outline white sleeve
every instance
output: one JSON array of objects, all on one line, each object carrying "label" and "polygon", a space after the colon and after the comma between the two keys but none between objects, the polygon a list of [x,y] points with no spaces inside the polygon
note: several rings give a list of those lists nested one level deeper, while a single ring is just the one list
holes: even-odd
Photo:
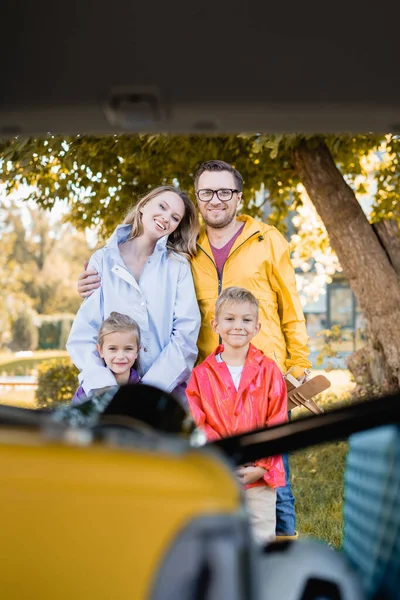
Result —
[{"label": "white sleeve", "polygon": [[169,342],[147,372],[142,379],[143,383],[156,386],[166,391],[170,392],[182,383],[188,380],[198,354],[197,341],[200,324],[200,314],[196,297],[190,265],[187,261],[181,263],[175,299],[173,326]]},{"label": "white sleeve", "polygon": [[[116,385],[116,381],[114,375],[105,365],[98,353],[96,347],[99,328],[104,319],[103,289],[99,288],[89,297],[84,300],[74,320],[66,346],[73,362],[80,371],[79,379],[84,391],[88,395],[93,389],[99,389],[104,387]],[[102,272],[102,252],[98,251],[91,257],[90,264],[101,274]]]}]

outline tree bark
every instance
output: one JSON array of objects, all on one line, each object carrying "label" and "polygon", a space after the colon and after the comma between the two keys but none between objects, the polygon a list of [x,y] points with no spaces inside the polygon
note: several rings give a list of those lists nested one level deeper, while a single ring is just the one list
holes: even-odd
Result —
[{"label": "tree bark", "polygon": [[390,262],[398,276],[400,277],[400,234],[397,221],[393,219],[389,220],[390,219],[375,223],[372,226],[374,231],[387,254]]},{"label": "tree bark", "polygon": [[353,356],[348,366],[358,376],[363,375],[367,382],[386,390],[390,390],[400,387],[400,281],[386,251],[362,210],[352,190],[347,184],[335,164],[328,148],[323,142],[310,146],[303,142],[294,151],[294,162],[297,173],[326,228],[333,248],[366,319],[369,336],[369,346]]}]

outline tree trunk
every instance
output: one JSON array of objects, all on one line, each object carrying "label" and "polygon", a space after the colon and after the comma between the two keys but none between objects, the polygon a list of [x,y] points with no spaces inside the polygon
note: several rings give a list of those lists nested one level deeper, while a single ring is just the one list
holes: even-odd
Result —
[{"label": "tree trunk", "polygon": [[398,276],[400,277],[400,236],[398,224],[396,220],[390,220],[389,219],[372,224],[373,229],[385,251],[388,256],[389,260]]},{"label": "tree trunk", "polygon": [[400,387],[400,281],[381,240],[369,223],[351,188],[347,184],[335,164],[328,148],[323,142],[312,147],[303,142],[294,150],[294,162],[296,170],[307,192],[326,228],[333,248],[366,319],[369,336],[368,347],[352,355],[348,365],[358,380],[362,376],[365,382],[386,390],[391,390]]}]

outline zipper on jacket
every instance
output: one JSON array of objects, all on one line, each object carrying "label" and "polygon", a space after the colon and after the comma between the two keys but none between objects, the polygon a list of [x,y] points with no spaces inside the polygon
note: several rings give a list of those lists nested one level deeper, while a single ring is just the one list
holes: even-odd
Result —
[{"label": "zipper on jacket", "polygon": [[[222,268],[221,274],[219,274],[216,263],[212,257],[198,244],[197,245],[198,248],[203,251],[203,252],[212,262],[216,269],[218,281],[218,297],[222,290],[222,285],[223,273],[227,260],[244,244],[249,240],[256,235],[260,233],[260,229],[259,231],[255,232],[240,244],[233,252],[229,254]],[[219,344],[222,345],[222,339],[219,335]]]},{"label": "zipper on jacket", "polygon": [[218,281],[218,295],[221,293],[222,289],[222,285],[223,273],[225,266],[226,263],[231,256],[242,246],[249,240],[256,235],[260,234],[260,229],[252,234],[247,238],[234,250],[228,256],[224,264],[220,275],[218,272],[218,270],[215,262],[213,258],[198,244],[197,245],[199,249],[203,251],[203,252],[211,261],[215,267],[216,269]]}]

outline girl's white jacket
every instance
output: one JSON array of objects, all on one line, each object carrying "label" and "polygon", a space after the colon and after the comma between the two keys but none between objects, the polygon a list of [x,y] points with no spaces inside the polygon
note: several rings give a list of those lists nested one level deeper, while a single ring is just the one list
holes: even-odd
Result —
[{"label": "girl's white jacket", "polygon": [[143,377],[142,382],[170,392],[188,379],[197,356],[197,340],[200,323],[200,316],[189,262],[183,257],[174,253],[168,253],[166,247],[167,235],[159,240],[152,255],[148,260],[142,272],[138,283],[124,264],[117,245],[129,238],[132,225],[119,225],[104,247],[93,254],[88,268],[97,270],[102,279],[102,286],[82,303],[74,321],[67,344],[67,349],[73,361],[80,371],[79,381],[87,395],[93,390],[116,384],[113,373],[105,366],[96,349],[98,331],[102,321],[115,311],[128,315],[138,323],[141,332],[140,373]]}]

